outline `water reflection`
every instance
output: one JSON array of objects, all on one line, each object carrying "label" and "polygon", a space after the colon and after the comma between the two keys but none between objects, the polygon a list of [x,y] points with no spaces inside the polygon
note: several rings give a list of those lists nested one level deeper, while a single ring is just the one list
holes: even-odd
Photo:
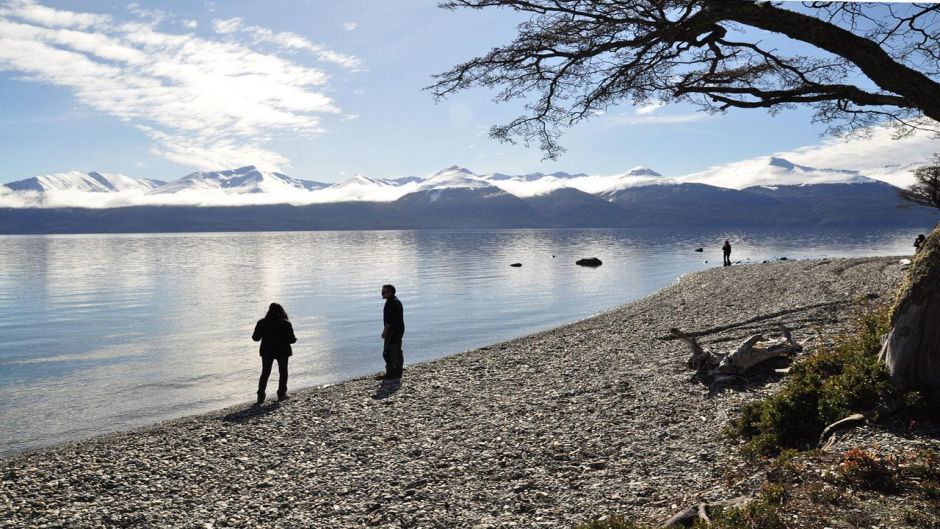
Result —
[{"label": "water reflection", "polygon": [[[0,237],[0,422],[3,426],[2,453],[139,425],[252,400],[260,365],[256,344],[249,339],[254,325],[273,300],[285,305],[299,338],[291,364],[291,388],[327,383],[382,370],[380,285],[394,283],[404,306],[408,331],[404,339],[406,364],[434,358],[575,320],[650,293],[674,280],[680,274],[721,264],[721,242],[730,237],[735,261],[863,255],[909,255],[918,229],[877,232],[686,232],[647,230],[567,230],[271,233]],[[605,263],[598,269],[576,267],[576,259],[596,256]],[[521,261],[521,269],[507,266]]]}]

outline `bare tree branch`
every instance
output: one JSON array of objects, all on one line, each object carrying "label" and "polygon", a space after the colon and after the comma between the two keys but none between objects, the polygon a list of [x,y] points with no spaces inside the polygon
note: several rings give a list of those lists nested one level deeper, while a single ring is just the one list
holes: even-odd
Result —
[{"label": "bare tree branch", "polygon": [[[622,102],[687,101],[706,111],[722,111],[728,108],[784,108],[805,103],[816,108],[816,121],[827,123],[831,132],[849,132],[889,120],[900,127],[939,128],[940,110],[940,4],[869,4],[838,2],[806,2],[792,10],[786,4],[736,0],[448,0],[442,7],[478,9],[504,8],[531,15],[511,42],[435,76],[429,90],[439,99],[474,86],[496,88],[495,101],[526,100],[528,114],[491,130],[493,136],[506,141],[537,142],[550,159],[564,151],[557,143],[562,130]],[[816,57],[788,55],[753,37],[755,30],[770,31],[813,46],[822,52]]]}]

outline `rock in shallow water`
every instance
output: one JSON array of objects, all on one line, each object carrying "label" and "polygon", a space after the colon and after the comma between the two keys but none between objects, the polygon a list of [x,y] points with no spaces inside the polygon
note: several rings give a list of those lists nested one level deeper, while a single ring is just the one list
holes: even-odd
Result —
[{"label": "rock in shallow water", "polygon": [[594,256],[590,258],[583,258],[576,261],[576,265],[588,267],[598,267],[602,265],[602,261]]}]

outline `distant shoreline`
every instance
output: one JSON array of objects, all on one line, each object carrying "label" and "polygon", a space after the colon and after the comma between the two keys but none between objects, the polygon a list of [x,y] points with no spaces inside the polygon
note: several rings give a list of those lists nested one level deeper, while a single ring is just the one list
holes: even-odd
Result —
[{"label": "distant shoreline", "polygon": [[719,431],[742,403],[772,390],[777,379],[772,373],[756,374],[751,386],[711,395],[683,366],[688,351],[678,342],[663,339],[671,326],[698,333],[707,347],[729,348],[754,332],[771,332],[779,321],[791,327],[798,340],[811,345],[820,327],[827,335],[846,328],[859,297],[890,298],[903,273],[896,257],[801,261],[721,268],[692,273],[646,298],[568,325],[408,368],[399,387],[361,378],[326,387],[299,390],[288,403],[255,408],[248,404],[0,459],[8,524],[122,525],[248,525],[276,520],[284,526],[356,527],[390,523],[441,526],[497,526],[510,523],[567,527],[607,512],[620,512],[643,518],[658,518],[689,498],[717,499],[731,493],[723,483],[724,471],[742,465]]},{"label": "distant shoreline", "polygon": [[0,234],[202,232],[237,231],[371,230],[376,229],[584,228],[707,227],[731,229],[744,226],[758,228],[881,227],[933,226],[938,219],[936,210],[919,206],[903,207],[897,188],[883,182],[766,186],[731,189],[696,183],[636,185],[593,194],[566,186],[541,194],[516,196],[481,180],[475,188],[452,182],[455,187],[423,188],[386,202],[360,200],[301,205],[282,204],[225,206],[141,205],[93,209],[77,207],[22,208],[0,207]]},{"label": "distant shoreline", "polygon": [[862,202],[856,210],[834,210],[823,215],[803,208],[792,209],[788,206],[763,210],[758,207],[745,211],[731,207],[713,207],[703,204],[701,211],[659,210],[647,207],[635,208],[629,213],[598,210],[589,204],[555,213],[543,213],[523,207],[484,207],[453,211],[442,210],[424,211],[400,205],[381,203],[352,202],[306,206],[283,205],[211,207],[179,206],[142,206],[96,209],[68,208],[0,208],[0,235],[104,234],[217,233],[300,231],[370,231],[512,229],[718,229],[726,230],[897,229],[909,228],[927,232],[938,220],[936,213],[925,208],[876,208],[867,211]]}]

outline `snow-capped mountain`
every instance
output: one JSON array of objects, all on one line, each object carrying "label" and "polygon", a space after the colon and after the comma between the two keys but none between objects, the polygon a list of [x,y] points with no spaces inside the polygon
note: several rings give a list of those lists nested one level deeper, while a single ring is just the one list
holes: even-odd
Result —
[{"label": "snow-capped mountain", "polygon": [[[855,170],[818,168],[796,164],[779,157],[763,157],[721,166],[679,178],[668,178],[647,167],[635,167],[622,173],[603,175],[576,173],[479,174],[454,164],[427,177],[372,178],[359,175],[331,185],[296,179],[281,173],[264,171],[252,166],[231,170],[192,173],[167,184],[120,175],[74,172],[31,178],[0,187],[0,233],[40,233],[45,231],[142,231],[296,229],[537,228],[737,226],[770,227],[837,225],[921,226],[936,223],[936,214],[923,208],[898,208],[897,188]],[[290,203],[273,218],[258,217],[256,209],[230,206],[276,206]],[[883,167],[884,175],[913,170],[916,165]]]},{"label": "snow-capped mountain", "polygon": [[413,190],[417,184],[413,182],[406,184],[399,184],[380,179],[369,178],[362,175],[357,175],[319,190],[315,192],[315,202],[350,202],[355,201],[378,202],[390,202]]},{"label": "snow-capped mountain", "polygon": [[267,193],[280,193],[292,191],[301,191],[321,188],[328,185],[316,182],[297,180],[281,173],[261,171],[254,166],[245,166],[238,169],[208,172],[195,172],[154,189],[154,194],[162,194],[197,191],[223,191],[230,194]]},{"label": "snow-capped mountain", "polygon": [[582,173],[574,174],[559,172],[547,174],[543,173],[535,173],[513,176],[500,173],[485,176],[484,178],[506,191],[523,198],[547,195],[566,188],[576,189],[585,193],[597,195],[608,192],[635,186],[657,184],[672,181],[663,177],[659,173],[644,167],[636,167],[626,172],[612,175],[589,175]]},{"label": "snow-capped mountain", "polygon": [[589,225],[595,227],[616,227],[622,225],[626,213],[623,208],[598,196],[570,187],[562,187],[551,192],[532,196],[524,198],[525,202],[535,209],[539,214],[548,219],[552,219],[560,227],[575,228]]},{"label": "snow-capped mountain", "polygon": [[677,183],[675,179],[663,177],[660,173],[645,167],[635,167],[621,174],[609,176],[607,182],[599,182],[604,185],[604,189],[596,190],[594,194],[599,194],[608,198],[620,191],[631,188],[653,185],[664,185]]},{"label": "snow-capped mountain", "polygon": [[493,183],[474,173],[468,169],[453,165],[437,172],[423,181],[418,186],[418,190],[422,191],[448,189],[478,189],[494,187]]},{"label": "snow-capped mountain", "polygon": [[537,172],[521,175],[511,175],[500,173],[492,173],[484,176],[487,180],[494,181],[510,180],[525,181],[532,181],[541,179],[547,177],[551,177],[557,179],[569,179],[589,176],[584,173],[572,174],[559,171],[560,172],[548,173]]},{"label": "snow-capped mountain", "polygon": [[358,174],[343,181],[327,186],[331,189],[347,189],[365,187],[388,187],[393,185],[380,179],[372,179],[360,174]]},{"label": "snow-capped mountain", "polygon": [[416,183],[420,183],[424,181],[424,179],[419,177],[413,176],[407,176],[409,177],[392,178],[384,179],[380,179],[382,182],[393,185],[404,185]]},{"label": "snow-capped mountain", "polygon": [[854,170],[819,168],[797,165],[785,159],[776,157],[760,157],[713,167],[704,171],[690,174],[677,179],[682,182],[702,183],[725,188],[738,189],[759,186],[803,185],[816,184],[844,184],[869,183],[873,180]]},{"label": "snow-capped mountain", "polygon": [[623,176],[632,177],[662,177],[661,174],[649,168],[642,166],[637,166],[629,170],[624,173]]},{"label": "snow-capped mountain", "polygon": [[483,177],[467,169],[454,165],[438,171],[417,185],[417,189],[402,196],[391,205],[396,210],[421,222],[440,227],[464,227],[468,222],[479,227],[537,227],[545,221],[533,208],[519,197],[507,192]]},{"label": "snow-capped mountain", "polygon": [[[416,185],[413,191],[402,195],[399,201],[415,205],[433,203],[439,201],[449,207],[457,209],[466,209],[472,207],[489,207],[488,203],[493,199],[511,195],[482,176],[474,173],[468,169],[454,165],[441,170]],[[439,208],[440,204],[434,207]]]},{"label": "snow-capped mountain", "polygon": [[33,177],[5,184],[7,188],[13,191],[30,191],[42,193],[60,191],[78,192],[117,193],[127,191],[147,192],[165,183],[161,181],[131,177],[119,174],[73,171]]}]

